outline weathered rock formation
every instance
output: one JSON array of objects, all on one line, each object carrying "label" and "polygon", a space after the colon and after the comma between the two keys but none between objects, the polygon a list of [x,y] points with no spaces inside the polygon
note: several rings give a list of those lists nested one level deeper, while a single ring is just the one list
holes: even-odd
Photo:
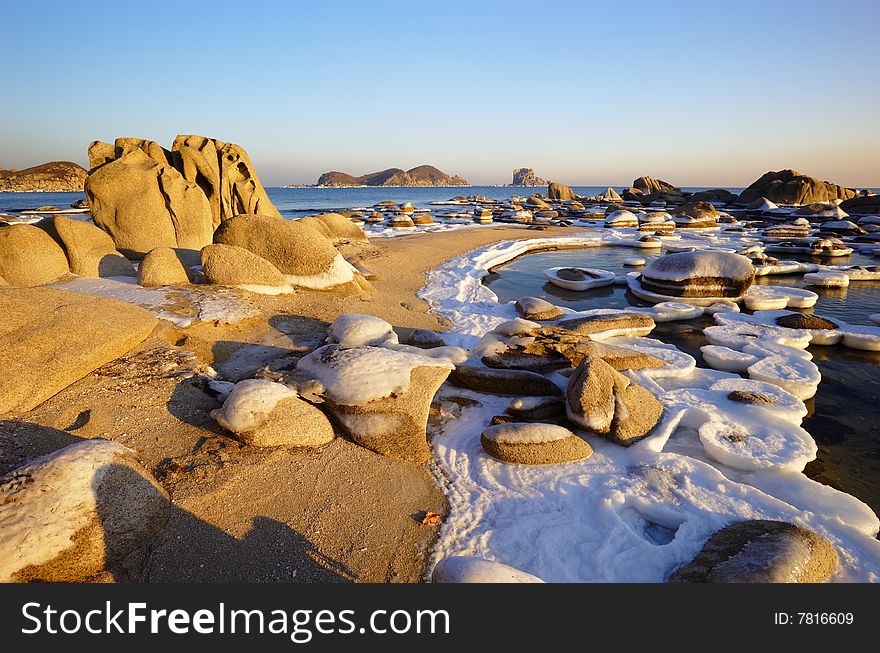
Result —
[{"label": "weathered rock formation", "polygon": [[737,298],[743,295],[754,282],[755,270],[751,260],[744,256],[734,253],[718,251],[696,251],[669,254],[655,259],[644,269],[639,279],[641,285],[644,289],[667,296],[684,297],[704,297]]},{"label": "weathered rock formation", "polygon": [[221,222],[238,214],[255,213],[281,218],[261,184],[245,151],[237,145],[196,135],[180,135],[175,140],[171,151],[152,141],[133,138],[118,138],[113,145],[96,141],[89,146],[89,157],[92,168],[84,186],[95,223],[110,234],[119,249],[129,257],[139,258],[155,247],[176,247],[197,250],[212,242],[212,233]]},{"label": "weathered rock formation", "polygon": [[335,171],[331,171],[323,174],[319,177],[317,185],[322,186],[404,186],[408,187],[429,186],[470,186],[469,182],[456,174],[451,176],[431,165],[422,165],[408,170],[393,168],[377,172],[369,173],[356,177],[346,173]]},{"label": "weathered rock formation", "polygon": [[739,196],[735,203],[745,206],[763,197],[777,204],[808,204],[820,202],[830,202],[838,199],[845,200],[856,197],[858,193],[853,189],[843,187],[833,183],[812,178],[790,169],[768,172],[761,177],[744,190]]},{"label": "weathered rock formation", "polygon": [[23,192],[41,191],[46,192],[82,192],[85,179],[87,175],[87,171],[77,164],[69,161],[57,161],[43,164],[20,170],[8,170],[0,169],[0,191]]},{"label": "weathered rock formation", "polygon": [[838,206],[848,214],[859,215],[869,215],[871,214],[880,215],[880,195],[861,195],[844,201]]},{"label": "weathered rock formation", "polygon": [[537,176],[532,168],[518,168],[513,171],[512,183],[509,185],[513,186],[540,187],[548,185],[547,181]]},{"label": "weathered rock formation", "polygon": [[137,276],[133,266],[117,249],[111,237],[104,231],[87,222],[59,215],[43,219],[35,225],[45,231],[60,245],[67,257],[71,273],[81,276],[90,277]]}]

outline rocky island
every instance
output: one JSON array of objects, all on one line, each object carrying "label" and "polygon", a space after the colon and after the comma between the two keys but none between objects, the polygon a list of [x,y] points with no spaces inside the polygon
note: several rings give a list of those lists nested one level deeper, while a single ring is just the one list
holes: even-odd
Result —
[{"label": "rocky island", "polygon": [[20,170],[8,170],[0,168],[0,192],[82,192],[87,171],[76,163],[68,161],[55,161]]},{"label": "rocky island", "polygon": [[370,186],[403,187],[420,187],[469,186],[470,182],[457,175],[449,175],[431,165],[422,165],[407,170],[392,168],[377,172],[368,173],[357,177],[343,172],[331,171],[323,174],[318,178],[317,187],[347,187]]},{"label": "rocky island", "polygon": [[537,187],[549,185],[547,181],[537,176],[532,168],[518,168],[513,171],[511,186]]}]

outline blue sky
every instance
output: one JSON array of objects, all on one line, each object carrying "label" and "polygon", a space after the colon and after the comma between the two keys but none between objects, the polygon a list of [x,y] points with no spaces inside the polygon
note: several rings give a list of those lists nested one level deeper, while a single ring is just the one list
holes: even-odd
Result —
[{"label": "blue sky", "polygon": [[647,173],[681,185],[743,186],[769,169],[790,168],[852,186],[880,186],[880,40],[876,36],[880,7],[876,0],[724,2],[456,2],[176,2],[30,2],[3,3],[5,64],[0,69],[0,167],[20,168],[50,160],[69,159],[85,164],[88,142],[124,136],[148,137],[169,146],[176,133],[198,133],[240,143],[248,150],[265,184],[310,183],[330,168],[355,173],[429,163],[478,183],[508,183],[513,167],[532,166],[540,176],[574,184],[626,184]]}]

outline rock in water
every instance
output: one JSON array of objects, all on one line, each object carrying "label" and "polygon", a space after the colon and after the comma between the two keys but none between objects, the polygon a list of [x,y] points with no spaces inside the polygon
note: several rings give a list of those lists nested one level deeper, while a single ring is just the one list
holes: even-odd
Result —
[{"label": "rock in water", "polygon": [[145,339],[157,324],[157,319],[141,307],[111,299],[46,288],[4,288],[0,289],[0,313],[4,318],[0,323],[0,367],[4,372],[0,377],[0,413],[30,410],[69,385],[101,366],[124,354]]},{"label": "rock in water", "polygon": [[571,188],[563,184],[556,182],[551,182],[548,186],[548,195],[550,199],[564,201],[576,199],[576,195]]},{"label": "rock in water", "polygon": [[70,272],[77,275],[87,277],[137,276],[132,263],[116,250],[113,240],[106,232],[87,222],[62,216],[53,216],[40,221],[35,225],[48,233],[63,249],[69,262]]},{"label": "rock in water", "polygon": [[778,204],[809,204],[819,202],[831,202],[838,199],[846,200],[857,196],[857,191],[828,182],[819,180],[789,169],[773,172],[768,172],[754,182],[739,195],[736,204],[745,206],[757,200],[764,198]]},{"label": "rock in water", "polygon": [[246,249],[232,245],[212,244],[202,249],[201,254],[202,271],[207,282],[213,284],[223,285],[280,288],[287,286],[286,280],[279,270],[269,262]]},{"label": "rock in water", "polygon": [[280,214],[269,199],[245,150],[238,145],[196,135],[178,135],[173,144],[172,151],[177,158],[177,166],[186,180],[199,185],[209,201],[213,228],[217,227],[222,221],[240,214],[257,214],[281,218]]},{"label": "rock in water", "polygon": [[172,285],[185,285],[191,282],[186,269],[174,249],[165,247],[159,247],[150,251],[141,262],[138,269],[138,284],[145,287],[158,287]]},{"label": "rock in water", "polygon": [[528,320],[536,320],[540,321],[553,320],[565,314],[560,308],[542,298],[528,296],[523,297],[516,301],[515,306],[518,313]]},{"label": "rock in water", "polygon": [[0,559],[0,582],[29,582],[36,581],[67,582],[84,580],[104,570],[143,544],[163,526],[171,510],[167,494],[135,458],[134,452],[120,444],[98,439],[84,441],[31,461],[0,478],[0,549],[5,553]]},{"label": "rock in water", "polygon": [[474,556],[450,556],[440,561],[433,569],[431,579],[433,583],[543,583],[543,580],[535,576],[506,565]]},{"label": "rock in water", "polygon": [[246,444],[259,447],[287,446],[292,447],[313,447],[325,444],[333,440],[335,436],[331,425],[326,416],[318,409],[301,399],[292,388],[265,379],[251,379],[237,383],[225,400],[221,408],[213,411],[211,415],[222,427],[234,433]]},{"label": "rock in water", "polygon": [[323,397],[325,408],[356,443],[379,454],[417,464],[430,460],[431,452],[427,442],[426,429],[431,402],[452,368],[451,364],[425,356],[375,347],[342,348],[338,345],[325,345],[300,360],[296,366],[299,371],[312,377],[317,385],[315,391]]},{"label": "rock in water", "polygon": [[133,149],[127,153],[93,170],[85,182],[85,189],[95,224],[109,233],[119,250],[128,256],[140,258],[156,247],[200,249],[211,242],[213,228],[210,204],[200,187],[188,181],[173,167],[157,161],[140,149]]},{"label": "rock in water", "polygon": [[312,288],[326,288],[354,280],[354,269],[337,251],[327,237],[313,228],[296,221],[289,221],[279,218],[257,215],[239,215],[224,221],[213,235],[216,243],[241,247],[267,260],[285,275],[289,284]]},{"label": "rock in water", "polygon": [[588,443],[564,427],[551,424],[535,423],[512,423],[490,426],[483,430],[481,436],[481,447],[493,457],[509,463],[532,464],[554,464],[586,459],[594,452]]},{"label": "rock in water", "polygon": [[652,260],[640,275],[640,285],[647,290],[669,296],[682,297],[708,297],[737,298],[743,295],[752,284],[755,274],[754,266],[748,257],[733,253],[717,251],[697,251],[669,254]]},{"label": "rock in water", "polygon": [[809,583],[826,582],[838,567],[838,556],[833,547],[826,539],[811,531],[787,522],[764,520],[750,520],[732,524],[713,534],[696,557],[691,562],[675,571],[669,578],[669,582],[712,583]]},{"label": "rock in water", "polygon": [[539,187],[548,185],[548,182],[537,176],[532,168],[518,168],[513,171],[512,181],[511,186]]},{"label": "rock in water", "polygon": [[566,410],[569,419],[584,428],[597,433],[615,443],[628,446],[647,436],[660,419],[663,411],[662,404],[648,391],[617,371],[609,364],[599,358],[585,357],[570,377],[565,394]]},{"label": "rock in water", "polygon": [[22,224],[0,226],[0,275],[9,285],[38,286],[52,282],[69,272],[67,258],[59,245],[44,231],[32,225]]},{"label": "rock in water", "polygon": [[669,183],[659,179],[654,179],[649,176],[643,176],[633,181],[632,187],[642,192],[643,194],[648,195],[653,193],[677,190],[676,187]]},{"label": "rock in water", "polygon": [[620,312],[579,317],[564,320],[558,323],[558,327],[578,334],[587,335],[596,340],[601,340],[618,336],[627,336],[631,337],[646,336],[654,329],[655,325],[653,318],[645,313],[620,311]]}]

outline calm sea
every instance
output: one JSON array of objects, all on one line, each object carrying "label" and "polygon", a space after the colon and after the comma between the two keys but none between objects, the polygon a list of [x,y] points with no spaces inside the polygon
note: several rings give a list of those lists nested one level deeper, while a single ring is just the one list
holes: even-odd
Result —
[{"label": "calm sea", "polygon": [[[311,213],[370,207],[379,202],[387,200],[399,203],[412,202],[415,206],[428,208],[431,202],[448,200],[456,196],[483,195],[492,199],[503,200],[509,199],[513,195],[524,196],[547,191],[543,187],[480,186],[464,187],[377,187],[347,188],[267,188],[267,193],[274,204],[284,216],[292,218],[302,217]],[[84,198],[84,193],[0,193],[0,212],[13,212],[47,206],[69,207],[74,200]],[[591,196],[604,193],[608,186],[575,186],[573,190],[580,195]],[[703,188],[684,188],[691,191],[704,190]],[[730,188],[731,192],[739,193],[742,189]],[[619,193],[624,187],[614,187]]]}]

